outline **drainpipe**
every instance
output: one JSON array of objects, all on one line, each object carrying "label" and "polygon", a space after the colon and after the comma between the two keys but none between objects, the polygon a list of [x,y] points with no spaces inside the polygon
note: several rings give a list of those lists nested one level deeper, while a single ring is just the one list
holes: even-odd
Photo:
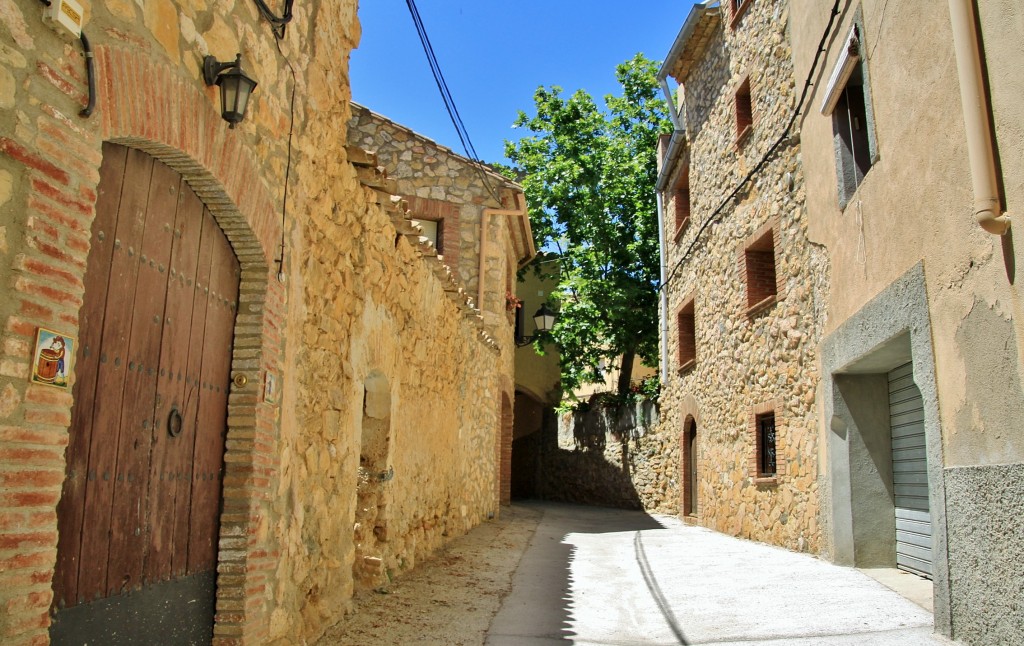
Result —
[{"label": "drainpipe", "polygon": [[669,107],[670,116],[674,130],[683,130],[680,121],[678,113],[678,108],[673,99],[666,77],[659,75],[659,82],[665,96],[666,102]]},{"label": "drainpipe", "polygon": [[984,230],[995,235],[1004,235],[1010,230],[1010,216],[1003,212],[999,199],[992,130],[989,118],[989,107],[983,79],[981,54],[977,33],[977,24],[972,0],[949,0],[951,22],[966,133],[968,154],[975,200],[974,206],[975,218]]},{"label": "drainpipe", "polygon": [[[661,324],[660,337],[660,369],[661,375],[660,380],[663,386],[668,382],[668,312],[667,289],[660,289],[659,301],[660,305],[660,320]],[[660,255],[660,285],[664,285],[667,278],[667,256],[664,226],[663,199],[661,190],[656,190],[658,217],[659,247]]]}]

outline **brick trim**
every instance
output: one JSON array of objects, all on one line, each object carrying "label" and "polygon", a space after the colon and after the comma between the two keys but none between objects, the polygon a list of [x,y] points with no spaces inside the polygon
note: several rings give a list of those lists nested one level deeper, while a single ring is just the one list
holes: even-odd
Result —
[{"label": "brick trim", "polygon": [[[779,258],[783,257],[778,222],[773,218],[742,241],[737,247],[737,263],[740,279],[744,283],[746,293],[745,312],[748,317],[752,317],[784,299],[784,282],[782,274],[779,270]],[[766,238],[771,235],[771,245],[766,245]]]},{"label": "brick trim", "polygon": [[[145,151],[181,174],[211,211],[228,238],[241,265],[239,308],[235,326],[231,373],[248,375],[248,385],[230,389],[220,541],[214,644],[262,643],[268,629],[268,585],[279,556],[264,534],[279,467],[276,408],[261,401],[262,375],[268,370],[280,372],[285,288],[272,278],[281,232],[279,211],[240,130],[231,131],[215,109],[216,89],[200,90],[201,81],[187,77],[138,48],[99,46],[95,48],[98,88],[94,120],[84,124],[43,102],[36,117],[37,132],[14,133],[13,138],[0,138],[0,152],[24,166],[26,252],[16,259],[9,292],[21,298],[19,309],[5,320],[0,347],[0,375],[11,379],[1,392],[5,423],[0,424],[0,471],[4,486],[0,501],[0,544],[18,548],[13,558],[0,555],[0,586],[18,589],[19,601],[7,607],[0,642],[45,642],[57,541],[56,509],[64,476],[73,395],[27,384],[35,331],[40,326],[78,335],[78,315],[85,296],[83,281],[105,139]],[[63,82],[58,72],[42,77],[75,101],[81,100],[80,83]],[[148,91],[139,93],[138,78],[148,78]]]},{"label": "brick trim", "polygon": [[737,7],[735,5],[733,0],[729,0],[728,3],[730,16],[730,20],[729,24],[731,29],[736,29],[739,22],[742,17],[746,12],[753,0],[742,0],[741,4]]},{"label": "brick trim", "polygon": [[[778,397],[752,405],[748,414],[747,432],[751,448],[748,460],[748,475],[756,485],[776,485],[786,476],[786,465],[784,460],[785,420],[782,414],[782,399]],[[776,434],[776,472],[775,476],[764,477],[760,472],[761,448],[758,424],[758,417],[772,412],[775,416]]]},{"label": "brick trim", "polygon": [[756,122],[753,106],[753,95],[749,75],[739,83],[734,93],[734,112],[736,127],[736,147],[741,147],[748,140]]},{"label": "brick trim", "polygon": [[414,219],[434,221],[440,223],[441,235],[443,239],[442,248],[438,251],[443,255],[444,263],[457,272],[462,255],[461,217],[461,205],[453,202],[409,195],[405,195],[401,197],[407,202],[410,212],[410,217]]},{"label": "brick trim", "polygon": [[[684,517],[687,503],[684,497],[688,492],[688,485],[684,488],[683,483],[688,482],[686,478],[686,440],[687,422],[692,421],[696,426],[699,440],[703,423],[699,405],[696,399],[691,395],[685,395],[679,403],[680,418],[684,420],[683,426],[679,429],[678,442],[680,449],[680,457],[678,465],[678,475],[680,486],[678,491],[679,497],[679,515]],[[697,511],[699,516],[699,508]]]},{"label": "brick trim", "polygon": [[683,373],[695,366],[697,357],[696,338],[695,303],[695,297],[690,293],[676,310],[677,351],[676,355],[678,372]]}]

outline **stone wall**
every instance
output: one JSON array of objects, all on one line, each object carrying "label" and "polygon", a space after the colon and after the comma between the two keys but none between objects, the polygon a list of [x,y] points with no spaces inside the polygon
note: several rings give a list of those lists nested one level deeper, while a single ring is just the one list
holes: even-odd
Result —
[{"label": "stone wall", "polygon": [[678,509],[678,440],[658,433],[658,412],[654,401],[646,400],[617,407],[593,406],[586,410],[558,415],[557,428],[543,429],[541,436],[533,441],[540,443],[537,493],[541,498],[593,505],[672,513]]},{"label": "stone wall", "polygon": [[[64,453],[75,402],[72,394],[28,383],[34,335],[40,325],[76,336],[85,292],[83,277],[95,211],[102,141],[112,141],[147,151],[181,174],[212,211],[241,263],[241,284],[232,355],[223,497],[219,544],[215,644],[306,643],[344,616],[354,585],[371,585],[408,568],[448,540],[497,512],[503,393],[511,393],[511,325],[501,303],[487,333],[460,288],[376,191],[365,186],[337,127],[350,119],[347,54],[359,40],[355,1],[298,3],[280,47],[253,4],[109,2],[87,6],[85,28],[96,54],[97,106],[90,119],[77,116],[86,99],[85,61],[79,42],[62,39],[39,20],[43,5],[2,0],[0,11],[0,321],[0,606],[0,641],[12,645],[46,643],[58,530],[55,511],[64,478]],[[231,131],[219,115],[219,95],[201,82],[202,55],[231,59],[241,51],[246,71],[260,82],[245,120]],[[505,273],[501,257],[512,245],[500,228],[493,233],[494,272]],[[279,378],[279,396],[266,397],[267,376]],[[359,470],[361,456],[376,468]]]},{"label": "stone wall", "polygon": [[[688,423],[697,425],[697,522],[719,531],[801,550],[816,551],[820,544],[815,390],[818,382],[816,348],[824,323],[823,298],[827,292],[827,260],[807,239],[802,170],[796,140],[786,140],[769,154],[789,122],[796,100],[787,29],[787,3],[760,1],[746,4],[743,14],[734,18],[723,4],[721,23],[686,77],[677,79],[685,89],[687,137],[684,153],[671,173],[664,201],[672,215],[685,168],[689,168],[690,221],[676,230],[675,218],[667,216],[668,266],[676,269],[669,286],[669,377],[661,396],[662,424],[658,434],[673,439],[682,495],[689,496],[689,484],[678,445]],[[765,412],[774,412],[777,432],[777,475],[761,477],[755,419]],[[774,254],[775,296],[750,300],[748,250]],[[680,314],[692,302],[696,361],[679,366]],[[753,117],[752,128],[740,133],[737,124],[737,96],[748,86]]]}]

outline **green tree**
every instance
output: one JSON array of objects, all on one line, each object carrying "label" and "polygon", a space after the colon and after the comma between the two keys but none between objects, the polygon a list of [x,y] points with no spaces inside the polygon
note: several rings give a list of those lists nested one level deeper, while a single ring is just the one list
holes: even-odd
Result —
[{"label": "green tree", "polygon": [[530,209],[532,227],[538,247],[556,253],[561,265],[559,288],[551,297],[560,314],[550,336],[560,350],[562,387],[568,391],[583,383],[604,381],[598,366],[621,360],[620,393],[628,391],[634,359],[639,356],[648,366],[658,365],[658,299],[659,257],[655,185],[657,173],[656,156],[658,137],[671,129],[666,102],[660,97],[656,80],[657,64],[639,54],[616,68],[616,77],[622,87],[622,96],[606,96],[603,111],[584,89],[564,99],[561,87],[539,87],[534,96],[536,114],[532,117],[521,111],[513,125],[530,130],[521,140],[505,142],[505,152],[524,187]]}]

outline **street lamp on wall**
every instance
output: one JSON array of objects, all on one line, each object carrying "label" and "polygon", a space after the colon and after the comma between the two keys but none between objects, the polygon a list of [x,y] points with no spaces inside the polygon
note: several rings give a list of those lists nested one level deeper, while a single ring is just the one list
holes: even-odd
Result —
[{"label": "street lamp on wall", "polygon": [[530,336],[522,336],[516,340],[516,346],[522,347],[532,343],[535,338],[540,334],[550,332],[554,325],[556,313],[547,306],[547,304],[542,304],[533,317],[535,324],[536,331],[534,335]]},{"label": "street lamp on wall", "polygon": [[228,62],[218,62],[214,56],[204,56],[203,73],[205,84],[209,86],[216,84],[220,87],[222,114],[222,118],[230,124],[229,128],[233,129],[235,125],[243,120],[249,99],[257,84],[255,80],[245,74],[242,68],[240,52],[234,61]]}]

